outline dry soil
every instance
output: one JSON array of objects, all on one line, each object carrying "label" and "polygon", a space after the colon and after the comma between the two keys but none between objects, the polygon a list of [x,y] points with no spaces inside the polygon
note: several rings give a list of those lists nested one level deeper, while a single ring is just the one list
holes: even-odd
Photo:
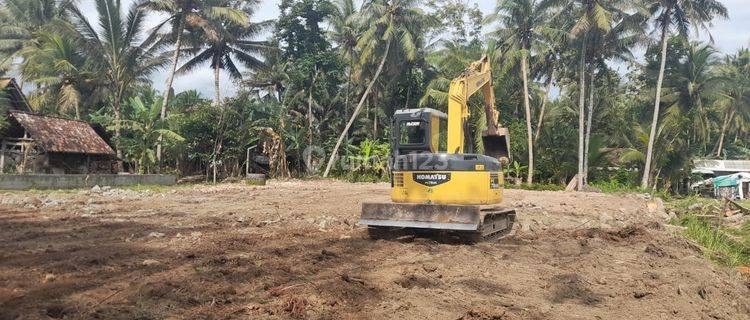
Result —
[{"label": "dry soil", "polygon": [[664,224],[666,217],[661,201],[638,195],[609,195],[594,193],[543,192],[508,190],[506,205],[518,208],[518,221],[512,235],[493,243],[470,245],[437,242],[433,239],[407,236],[392,240],[368,240],[356,221],[362,201],[388,201],[388,185],[323,181],[271,181],[266,187],[238,184],[180,187],[164,192],[136,191],[105,188],[74,192],[28,192],[0,194],[0,319],[284,319],[293,318],[316,319],[750,319],[750,288],[737,272],[711,264],[703,256],[700,247],[680,237]]}]

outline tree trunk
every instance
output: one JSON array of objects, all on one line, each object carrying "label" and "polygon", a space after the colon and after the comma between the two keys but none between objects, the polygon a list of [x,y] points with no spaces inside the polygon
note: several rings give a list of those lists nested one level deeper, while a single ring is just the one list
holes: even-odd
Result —
[{"label": "tree trunk", "polygon": [[661,42],[661,56],[660,67],[657,82],[653,116],[647,149],[646,157],[641,184],[641,188],[646,189],[649,184],[649,179],[653,154],[653,150],[655,138],[657,131],[657,126],[659,114],[662,84],[663,82],[666,59],[667,51],[667,41],[668,24],[664,23],[662,27]]},{"label": "tree trunk", "polygon": [[217,183],[217,170],[216,155],[214,155],[212,169],[212,183],[215,184]]},{"label": "tree trunk", "polygon": [[[182,19],[179,23],[178,32],[175,44],[175,51],[173,55],[172,60],[165,86],[160,114],[160,119],[163,120],[165,119],[174,77],[178,62],[181,48],[183,27],[184,25]],[[158,139],[157,150],[156,154],[158,167],[157,168],[161,171],[162,155],[162,145],[163,137],[160,135]]]},{"label": "tree trunk", "polygon": [[586,122],[586,128],[584,146],[584,165],[583,180],[584,186],[588,184],[589,162],[589,158],[590,148],[589,150],[592,127],[593,117],[594,94],[595,86],[595,77],[593,63],[590,67],[589,91],[589,100],[587,113],[588,115]]},{"label": "tree trunk", "polygon": [[406,109],[410,108],[409,107],[409,102],[411,94],[411,83],[412,67],[410,63],[408,70],[407,81],[407,92],[406,99],[404,107]]},{"label": "tree trunk", "polygon": [[214,106],[219,106],[221,102],[220,91],[220,69],[218,64],[218,62],[214,68],[215,94]]},{"label": "tree trunk", "polygon": [[[308,126],[307,139],[308,147],[311,148],[313,144],[313,120],[312,105],[313,101],[312,97],[312,93],[317,75],[317,69],[311,81],[311,84],[308,90],[308,97],[307,116]],[[314,173],[312,166],[312,152],[309,152],[305,159],[306,172],[307,171],[309,175]]]},{"label": "tree trunk", "polygon": [[378,91],[377,91],[371,96],[372,108],[371,107],[373,119],[372,126],[372,138],[376,140],[378,135],[378,113],[377,113],[379,108],[378,99]]},{"label": "tree trunk", "polygon": [[325,170],[323,177],[327,177],[329,173],[334,161],[342,141],[345,137],[346,133],[354,122],[373,86],[375,82],[381,73],[388,56],[390,49],[391,44],[391,40],[388,40],[386,44],[386,48],[382,58],[378,67],[372,79],[368,85],[364,93],[347,124],[345,128],[340,135],[334,148],[331,154]]},{"label": "tree trunk", "polygon": [[522,74],[523,86],[524,102],[526,122],[527,135],[528,153],[528,170],[526,182],[527,184],[531,184],[533,181],[534,159],[533,146],[533,142],[531,120],[531,114],[529,101],[528,88],[527,65],[527,57],[524,49],[523,56],[521,62]]},{"label": "tree trunk", "polygon": [[[347,76],[347,85],[345,101],[345,119],[349,117],[349,103],[351,90],[351,86],[353,67],[353,57],[350,53],[351,60],[350,58],[349,68]],[[347,139],[348,141],[348,133],[347,131],[345,135]]]},{"label": "tree trunk", "polygon": [[376,104],[373,109],[373,139],[376,140],[377,140],[378,132],[378,117],[377,113],[378,109]]},{"label": "tree trunk", "polygon": [[223,123],[225,115],[225,110],[221,107],[220,100],[220,81],[219,83],[220,75],[220,69],[217,64],[214,68],[215,84],[215,97],[216,101],[214,103],[217,108],[221,114],[219,119],[218,132],[214,144],[214,148],[212,158],[212,179],[213,183],[217,183],[217,164],[218,154],[221,152],[224,129],[224,124]]},{"label": "tree trunk", "polygon": [[536,131],[534,137],[534,144],[536,144],[539,138],[545,112],[546,104],[548,100],[551,89],[552,81],[554,77],[554,68],[550,74],[546,87],[544,96],[542,102],[539,116],[537,122],[537,126]]},{"label": "tree trunk", "polygon": [[578,125],[579,133],[579,144],[577,186],[577,190],[582,191],[584,182],[583,179],[583,174],[584,170],[583,166],[584,156],[584,135],[585,91],[585,61],[586,39],[586,35],[583,36],[581,50],[580,64],[579,97],[579,121]]},{"label": "tree trunk", "polygon": [[717,146],[716,157],[720,157],[721,156],[721,152],[723,148],[723,144],[728,126],[732,119],[734,115],[734,109],[731,109],[725,116],[725,118],[722,124],[722,126],[719,140]]},{"label": "tree trunk", "polygon": [[[212,182],[215,183],[217,182],[217,159],[218,153],[221,147],[220,145],[221,127],[221,122],[223,122],[224,113],[223,110],[220,110],[221,113],[219,129],[220,131],[217,136],[214,147],[212,158]],[[215,94],[215,99],[214,104],[216,107],[220,107],[220,69],[217,63],[214,68]]]},{"label": "tree trunk", "polygon": [[123,153],[121,147],[121,104],[122,96],[121,91],[119,89],[114,101],[115,125],[115,132],[114,136],[117,161],[117,171],[122,172],[124,168],[123,163]]}]

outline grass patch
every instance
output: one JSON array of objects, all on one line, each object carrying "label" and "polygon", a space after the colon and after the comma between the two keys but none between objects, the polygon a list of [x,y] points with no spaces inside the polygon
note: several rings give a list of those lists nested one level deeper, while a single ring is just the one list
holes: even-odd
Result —
[{"label": "grass patch", "polygon": [[[735,267],[743,265],[750,265],[750,248],[747,246],[750,232],[744,232],[740,229],[732,228],[720,228],[712,225],[704,219],[693,215],[688,215],[679,219],[677,224],[687,228],[682,234],[690,239],[694,240],[706,249],[704,253],[707,258],[720,264],[726,266]],[[750,227],[746,222],[745,227]]]},{"label": "grass patch", "polygon": [[746,249],[750,250],[750,221],[746,221],[740,228],[733,228],[727,229],[727,232],[737,238],[741,239],[740,242]]},{"label": "grass patch", "polygon": [[717,218],[705,217],[721,212],[723,205],[720,200],[695,196],[689,196],[684,198],[671,200],[666,204],[669,209],[677,213],[677,217],[672,220],[672,224],[684,227],[683,236],[696,242],[705,248],[704,253],[708,259],[720,265],[733,267],[750,265],[750,220],[739,226],[717,225]]}]

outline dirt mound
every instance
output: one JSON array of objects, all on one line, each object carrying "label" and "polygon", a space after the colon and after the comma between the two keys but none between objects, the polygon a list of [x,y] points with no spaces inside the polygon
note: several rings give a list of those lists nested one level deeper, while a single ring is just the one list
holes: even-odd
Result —
[{"label": "dirt mound", "polygon": [[508,190],[506,205],[518,207],[518,224],[514,235],[496,242],[473,245],[441,243],[425,237],[371,241],[356,223],[362,201],[388,201],[388,185],[318,181],[273,182],[255,187],[242,184],[184,187],[163,193],[151,192],[139,196],[65,193],[14,193],[0,199],[0,311],[0,319],[98,318],[108,319],[216,318],[227,319],[549,319],[612,318],[749,319],[750,291],[740,274],[707,263],[698,247],[659,226],[665,217],[659,201],[642,196]]},{"label": "dirt mound", "polygon": [[527,317],[521,317],[512,312],[508,310],[503,308],[495,309],[479,308],[475,308],[466,312],[467,313],[458,318],[458,320],[505,320],[530,319]]},{"label": "dirt mound", "polygon": [[522,190],[506,190],[507,206],[517,208],[522,213],[517,217],[518,233],[534,233],[551,229],[609,228],[613,228],[636,224],[645,224],[651,222],[664,222],[669,218],[661,199],[639,194],[625,194],[617,195],[585,192],[581,193],[558,191],[544,191],[530,192]]}]

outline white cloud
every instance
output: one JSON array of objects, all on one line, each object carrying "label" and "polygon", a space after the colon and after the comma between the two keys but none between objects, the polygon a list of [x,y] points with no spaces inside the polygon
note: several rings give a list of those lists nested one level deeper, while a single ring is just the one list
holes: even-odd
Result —
[{"label": "white cloud", "polygon": [[[727,7],[729,15],[729,19],[717,19],[713,21],[713,25],[710,29],[711,36],[713,36],[714,44],[721,52],[728,53],[732,53],[742,47],[746,47],[750,46],[750,3],[746,0],[723,0],[722,2]],[[707,33],[703,32],[698,37],[703,41],[709,41],[710,37]]]}]

